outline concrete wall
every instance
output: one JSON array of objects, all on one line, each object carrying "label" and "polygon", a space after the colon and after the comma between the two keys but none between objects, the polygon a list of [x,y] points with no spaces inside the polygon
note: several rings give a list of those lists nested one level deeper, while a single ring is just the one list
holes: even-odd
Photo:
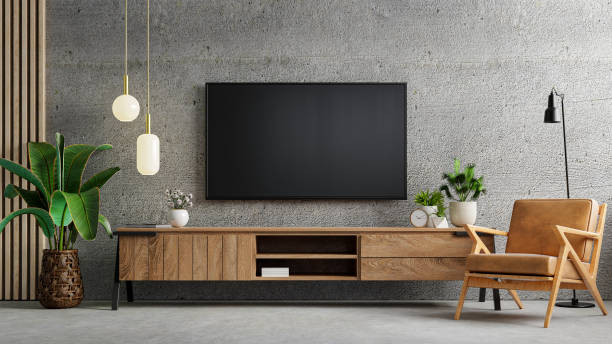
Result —
[{"label": "concrete wall", "polygon": [[[416,206],[409,201],[204,201],[204,84],[213,81],[325,81],[336,82],[399,81],[408,83],[408,191],[411,196],[421,189],[439,187],[442,173],[451,169],[453,156],[477,164],[477,173],[484,174],[489,193],[479,201],[479,224],[503,229],[508,226],[512,204],[516,198],[564,197],[564,176],[561,126],[542,123],[547,95],[553,84],[566,94],[570,180],[573,197],[590,197],[607,203],[611,200],[612,140],[610,136],[612,95],[612,6],[606,1],[388,1],[152,0],[151,53],[152,129],[161,139],[162,168],[156,176],[139,176],[135,164],[136,137],[145,131],[143,114],[133,123],[119,123],[110,112],[113,99],[122,92],[123,24],[123,0],[56,0],[47,2],[48,137],[61,130],[69,143],[110,143],[116,148],[95,157],[87,169],[91,172],[117,164],[123,169],[102,191],[102,212],[115,224],[165,221],[164,189],[174,187],[193,192],[196,198],[189,225],[232,226],[407,226],[409,213]],[[261,299],[410,299],[457,298],[459,282],[356,283],[222,283],[137,285],[136,298]],[[87,299],[109,299],[116,243],[101,236],[95,242],[79,242]],[[132,93],[145,105],[145,1],[130,1],[129,27],[130,41],[129,65]],[[612,232],[607,233],[598,283],[605,298],[612,298]],[[547,294],[523,293],[524,298],[538,298]]]}]

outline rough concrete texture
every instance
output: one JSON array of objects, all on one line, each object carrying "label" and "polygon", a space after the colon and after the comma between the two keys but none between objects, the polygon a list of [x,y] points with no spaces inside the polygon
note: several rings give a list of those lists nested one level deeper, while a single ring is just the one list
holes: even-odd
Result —
[{"label": "rough concrete texture", "polygon": [[[233,226],[407,226],[409,213],[416,206],[410,201],[205,201],[204,83],[216,81],[253,81],[408,82],[408,195],[441,185],[441,174],[451,168],[453,156],[477,165],[477,174],[484,174],[489,193],[479,201],[478,224],[503,229],[508,226],[514,199],[565,196],[561,126],[542,123],[547,95],[553,85],[566,95],[569,171],[572,195],[610,202],[612,187],[610,177],[612,73],[612,5],[607,1],[384,1],[160,0],[151,2],[151,98],[152,130],[161,138],[161,170],[156,176],[140,176],[136,169],[136,137],[145,131],[143,114],[133,123],[118,122],[111,113],[111,102],[122,92],[123,24],[123,0],[56,0],[47,2],[48,138],[57,130],[65,134],[68,143],[112,143],[114,150],[97,155],[88,168],[89,173],[117,164],[123,170],[102,190],[102,211],[113,224],[165,221],[164,189],[172,186],[195,193],[195,206],[190,212],[190,225]],[[262,299],[455,299],[458,295],[458,282],[354,283],[217,283],[136,285],[136,298]],[[79,242],[87,299],[109,298],[116,242],[101,237],[94,242]],[[130,1],[129,42],[130,91],[145,108],[145,1]],[[598,283],[605,298],[612,298],[612,231],[607,231]],[[542,293],[524,293],[525,298],[548,297]]]},{"label": "rough concrete texture", "polygon": [[581,343],[609,343],[610,317],[602,316],[598,309],[579,309],[555,308],[549,329],[543,329],[544,317],[547,303],[542,301],[526,301],[524,310],[519,310],[512,301],[502,302],[503,312],[492,311],[490,303],[467,302],[460,321],[453,320],[456,302],[452,301],[412,301],[397,303],[317,303],[313,304],[293,303],[258,303],[254,304],[226,303],[178,303],[174,302],[125,304],[116,312],[109,311],[109,303],[87,302],[74,309],[43,311],[37,302],[4,302],[0,304],[0,326],[3,342],[14,344],[25,343],[63,344],[77,337],[81,344],[98,343],[147,344],[188,343],[334,343],[432,343],[535,343],[575,344],[578,336]]}]

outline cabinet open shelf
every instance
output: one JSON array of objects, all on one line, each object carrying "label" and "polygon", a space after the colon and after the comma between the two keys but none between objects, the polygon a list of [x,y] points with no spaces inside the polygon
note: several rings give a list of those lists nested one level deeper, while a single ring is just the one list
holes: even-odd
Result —
[{"label": "cabinet open shelf", "polygon": [[259,276],[255,277],[255,280],[301,280],[306,281],[310,280],[314,281],[327,280],[357,280],[356,276],[331,275],[291,275],[288,277],[263,277]]},{"label": "cabinet open shelf", "polygon": [[[358,280],[358,274],[357,235],[310,235],[299,234],[295,235],[256,235],[256,279],[261,280]],[[289,277],[262,277],[261,270],[266,267],[285,267],[289,269]]]},{"label": "cabinet open shelf", "polygon": [[256,255],[256,259],[356,259],[358,255],[354,254],[306,254],[284,253],[261,253]]},{"label": "cabinet open shelf", "polygon": [[257,235],[256,240],[257,254],[342,254],[357,255],[357,235]]}]

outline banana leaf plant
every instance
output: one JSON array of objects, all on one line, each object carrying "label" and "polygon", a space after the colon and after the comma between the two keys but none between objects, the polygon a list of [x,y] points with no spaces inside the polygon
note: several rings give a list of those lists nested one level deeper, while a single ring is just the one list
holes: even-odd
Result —
[{"label": "banana leaf plant", "polygon": [[0,166],[31,183],[36,190],[28,190],[12,184],[7,185],[4,191],[4,198],[22,197],[28,208],[18,210],[10,214],[0,222],[0,234],[12,219],[19,215],[30,214],[34,216],[48,240],[51,249],[60,250],[72,249],[79,235],[86,240],[94,240],[97,234],[98,224],[102,225],[108,235],[112,237],[110,222],[99,212],[100,200],[100,188],[121,168],[113,167],[99,172],[83,183],[82,178],[87,162],[94,152],[113,149],[111,145],[105,144],[98,146],[79,144],[64,147],[64,136],[56,133],[56,146],[43,142],[28,142],[28,152],[30,170],[16,163],[6,159],[0,159]]},{"label": "banana leaf plant", "polygon": [[[477,178],[474,176],[475,164],[468,164],[462,172],[460,160],[456,158],[454,161],[454,166],[453,173],[447,173],[443,174],[443,180],[445,180],[447,184],[440,187],[440,191],[444,192],[447,197],[451,199],[454,199],[460,202],[466,202],[470,197],[472,201],[476,201],[482,194],[486,194],[486,190],[483,183],[483,176]],[[451,191],[455,193],[454,197]]]}]

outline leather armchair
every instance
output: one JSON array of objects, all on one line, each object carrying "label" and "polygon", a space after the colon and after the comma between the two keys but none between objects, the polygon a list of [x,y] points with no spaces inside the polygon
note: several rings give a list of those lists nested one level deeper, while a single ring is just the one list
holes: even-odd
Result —
[{"label": "leather armchair", "polygon": [[[550,296],[544,326],[548,328],[559,289],[588,289],[604,315],[608,314],[596,285],[597,270],[600,256],[607,205],[603,203],[600,207],[596,201],[588,199],[534,199],[515,201],[509,231],[507,232],[481,227],[466,225],[465,229],[473,241],[472,252],[467,258],[464,281],[454,319],[459,320],[468,287],[507,289],[520,309],[523,306],[515,290],[549,290]],[[491,253],[478,236],[478,232],[508,236],[505,253]]]}]

